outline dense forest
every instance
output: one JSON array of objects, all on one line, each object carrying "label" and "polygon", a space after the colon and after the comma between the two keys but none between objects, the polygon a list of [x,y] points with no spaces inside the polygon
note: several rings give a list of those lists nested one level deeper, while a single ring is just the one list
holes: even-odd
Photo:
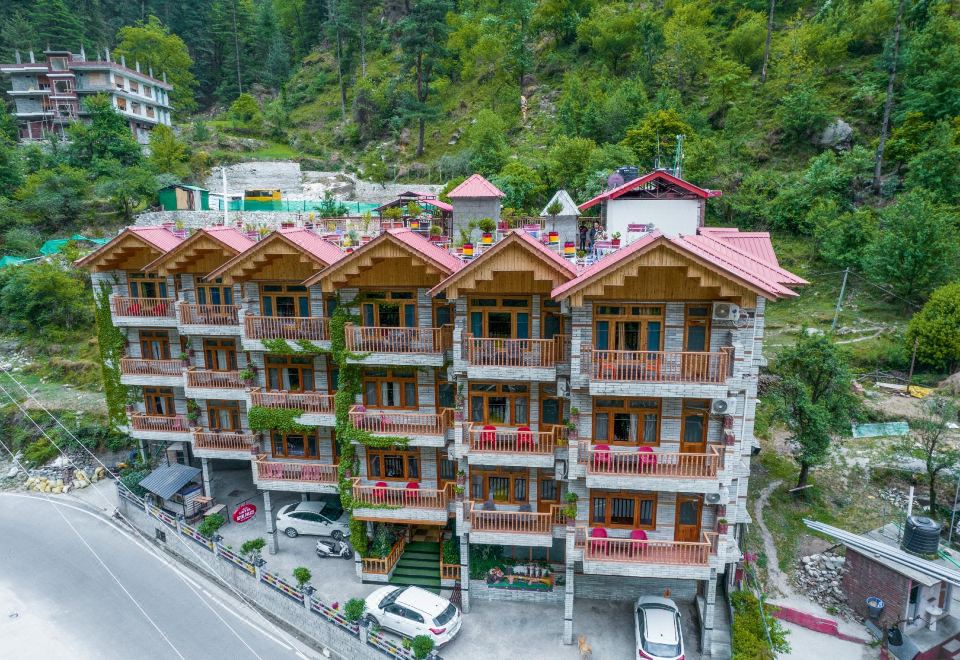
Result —
[{"label": "dense forest", "polygon": [[[960,4],[953,0],[656,0],[649,2],[581,0],[198,0],[188,5],[170,0],[10,0],[0,21],[0,58],[51,44],[96,54],[107,48],[166,73],[175,86],[178,128],[156,137],[157,153],[125,169],[113,155],[90,159],[62,149],[42,153],[0,144],[0,195],[5,253],[29,250],[23,236],[44,220],[42,232],[118,223],[149,198],[151,187],[168,178],[199,178],[217,160],[292,156],[309,168],[354,170],[373,180],[402,179],[447,183],[479,170],[507,192],[506,206],[536,212],[555,189],[563,187],[580,200],[601,190],[611,169],[621,165],[674,167],[678,135],[682,135],[683,177],[725,194],[710,204],[708,221],[796,236],[815,247],[817,264],[855,269],[910,313],[958,275],[958,206],[960,202]],[[960,345],[952,353],[920,356],[944,369],[960,362]],[[52,211],[69,201],[74,211]]]}]

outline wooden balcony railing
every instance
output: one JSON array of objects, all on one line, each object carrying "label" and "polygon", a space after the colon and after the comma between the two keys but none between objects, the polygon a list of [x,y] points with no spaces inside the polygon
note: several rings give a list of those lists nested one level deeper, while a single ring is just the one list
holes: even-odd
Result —
[{"label": "wooden balcony railing", "polygon": [[329,339],[328,324],[328,318],[312,317],[280,317],[246,316],[244,320],[246,338],[251,339],[324,340]]},{"label": "wooden balcony railing", "polygon": [[175,305],[173,299],[165,298],[135,298],[116,296],[111,298],[111,309],[114,317],[174,318]]},{"label": "wooden balcony railing", "polygon": [[555,446],[555,437],[553,431],[545,431],[537,432],[512,428],[485,429],[476,425],[470,424],[468,431],[470,451],[475,452],[507,453],[518,454],[552,454]]},{"label": "wooden balcony railing", "polygon": [[274,461],[268,460],[267,455],[258,455],[256,462],[258,478],[264,480],[307,482],[325,484],[338,484],[338,469],[336,465]]},{"label": "wooden balcony railing", "polygon": [[420,488],[416,489],[392,486],[361,485],[359,478],[354,478],[352,491],[355,507],[374,506],[384,505],[388,507],[407,508],[436,509],[446,509],[454,484],[449,482],[443,489]]},{"label": "wooden balcony railing", "polygon": [[239,325],[238,314],[239,307],[235,305],[217,305],[180,303],[178,315],[179,323],[183,325]]},{"label": "wooden balcony railing", "polygon": [[477,531],[503,533],[501,532],[539,534],[551,534],[553,526],[557,524],[564,524],[557,522],[560,506],[552,505],[550,512],[530,512],[497,510],[491,511],[483,510],[483,502],[471,502],[469,517],[472,531]]},{"label": "wooden balcony railing", "polygon": [[583,549],[584,561],[601,561],[606,562],[708,566],[710,554],[716,554],[717,534],[709,532],[701,532],[701,542],[686,542],[654,539],[640,540],[613,538],[590,538],[586,527],[577,527],[575,541],[576,547]]},{"label": "wooden balcony railing", "polygon": [[467,334],[463,341],[468,362],[473,365],[480,366],[509,367],[533,367],[537,368],[552,367],[559,361],[564,349],[560,336],[549,339],[514,339],[478,338]]},{"label": "wooden balcony railing", "polygon": [[733,347],[725,347],[715,352],[628,351],[602,350],[595,349],[585,343],[581,349],[581,369],[590,379],[600,381],[625,381],[654,383],[663,382],[722,383],[731,375],[733,362]]},{"label": "wooden balcony railing", "polygon": [[723,453],[717,446],[708,446],[707,453],[652,452],[640,452],[633,448],[626,450],[621,449],[597,450],[592,446],[581,444],[578,453],[580,462],[586,465],[588,474],[595,475],[639,476],[677,478],[715,478],[723,465]]},{"label": "wooden balcony railing", "polygon": [[273,408],[279,408],[298,409],[308,413],[323,414],[334,414],[334,395],[315,392],[265,391],[258,388],[250,390],[252,405]]},{"label": "wooden balcony railing", "polygon": [[345,329],[346,347],[349,351],[361,353],[373,352],[396,353],[440,353],[450,348],[452,344],[452,326],[445,326],[441,328],[365,327],[346,324]]},{"label": "wooden balcony railing", "polygon": [[180,360],[166,359],[159,360],[136,358],[121,358],[120,363],[121,374],[141,376],[145,375],[166,376],[179,376],[184,370],[184,362]]},{"label": "wooden balcony railing", "polygon": [[571,347],[570,345],[571,341],[571,334],[556,334],[553,338],[557,344],[557,360],[562,363],[570,361]]},{"label": "wooden balcony railing", "polygon": [[563,424],[540,424],[546,430],[550,431],[553,436],[555,446],[562,447],[568,445],[570,432],[570,428]]},{"label": "wooden balcony railing", "polygon": [[131,427],[136,430],[171,432],[179,432],[188,433],[190,429],[185,419],[180,416],[165,416],[149,415],[141,413],[136,413],[131,416]]},{"label": "wooden balcony railing", "polygon": [[198,449],[224,451],[249,451],[256,441],[255,435],[250,433],[239,433],[227,431],[207,431],[193,430],[193,442],[194,448]]},{"label": "wooden balcony railing", "polygon": [[398,410],[378,409],[367,409],[362,406],[353,406],[349,413],[350,420],[354,427],[373,433],[377,433],[401,435],[426,435],[443,436],[452,425],[454,417],[453,409],[443,409],[438,414]]},{"label": "wooden balcony railing", "polygon": [[406,543],[405,538],[401,537],[396,542],[387,556],[382,558],[374,557],[365,557],[362,559],[363,565],[362,569],[364,573],[379,574],[389,574],[399,560],[403,553]]},{"label": "wooden balcony railing", "polygon": [[441,580],[460,580],[460,564],[446,564],[441,560]]},{"label": "wooden balcony railing", "polygon": [[245,387],[245,382],[241,379],[239,371],[218,371],[202,369],[189,369],[187,372],[187,386],[195,388],[240,389]]}]

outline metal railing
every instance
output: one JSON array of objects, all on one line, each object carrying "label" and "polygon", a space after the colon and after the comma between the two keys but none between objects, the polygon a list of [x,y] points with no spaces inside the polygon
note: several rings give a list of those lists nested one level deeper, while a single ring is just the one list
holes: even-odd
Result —
[{"label": "metal railing", "polygon": [[249,451],[256,441],[255,435],[250,433],[241,433],[217,431],[209,431],[193,430],[193,445],[195,449],[222,451]]},{"label": "metal railing", "polygon": [[350,420],[354,427],[373,433],[404,435],[430,435],[443,436],[452,425],[454,416],[452,409],[443,409],[438,414],[398,410],[378,409],[367,409],[362,406],[353,406],[349,413]]},{"label": "metal railing", "polygon": [[723,383],[732,374],[733,356],[733,347],[725,347],[715,352],[598,350],[587,344],[581,346],[581,370],[593,380],[602,381],[624,381],[653,383],[662,382]]},{"label": "metal railing", "polygon": [[174,318],[174,300],[169,298],[137,298],[114,296],[111,300],[111,311],[115,317]]},{"label": "metal railing", "polygon": [[701,532],[701,542],[692,542],[650,539],[645,540],[589,537],[586,527],[577,527],[575,539],[575,547],[583,549],[584,560],[608,562],[708,566],[710,555],[717,552],[717,534],[709,532]]},{"label": "metal railing", "polygon": [[553,526],[557,525],[558,514],[562,507],[553,504],[549,512],[531,512],[498,510],[489,511],[482,509],[483,503],[479,502],[470,502],[470,508],[469,517],[472,531],[541,534],[551,534]]},{"label": "metal railing", "polygon": [[195,388],[214,388],[241,389],[245,387],[245,383],[241,377],[239,371],[218,371],[212,370],[191,368],[187,372],[187,386]]},{"label": "metal railing", "polygon": [[441,328],[374,327],[356,326],[348,323],[345,327],[346,348],[350,351],[362,353],[371,352],[398,353],[438,353],[449,349],[452,344],[452,326],[447,325]]},{"label": "metal railing", "polygon": [[560,336],[549,339],[518,339],[480,338],[467,334],[463,340],[466,358],[469,363],[476,366],[515,367],[527,367],[542,368],[555,366],[563,353],[563,344]]},{"label": "metal railing", "polygon": [[244,317],[245,336],[250,339],[323,340],[329,339],[328,319],[319,317],[281,317],[248,316]]},{"label": "metal railing", "polygon": [[121,374],[128,375],[146,375],[169,376],[178,376],[183,372],[185,365],[183,361],[178,359],[154,359],[132,358],[126,357],[120,359],[120,368]]},{"label": "metal railing", "polygon": [[274,461],[269,460],[265,454],[257,455],[256,464],[258,478],[264,480],[306,482],[326,484],[338,484],[338,470],[336,465]]},{"label": "metal railing", "polygon": [[402,555],[406,544],[405,538],[399,538],[391,549],[387,556],[382,558],[374,557],[364,557],[362,560],[363,565],[362,569],[364,573],[381,574],[389,574],[393,569]]},{"label": "metal railing", "polygon": [[189,432],[190,429],[185,419],[179,415],[175,416],[165,416],[149,415],[141,413],[136,413],[131,416],[131,427],[136,430],[174,432]]},{"label": "metal railing", "polygon": [[450,499],[450,493],[454,484],[448,483],[443,489],[421,488],[414,489],[405,487],[369,485],[361,485],[359,478],[354,478],[352,492],[355,506],[363,509],[364,505],[377,507],[382,506],[400,508],[445,509]]},{"label": "metal railing", "polygon": [[253,406],[276,408],[298,409],[308,413],[323,414],[334,414],[334,395],[314,392],[264,391],[260,388],[250,389],[251,402]]},{"label": "metal railing", "polygon": [[469,449],[473,452],[536,454],[552,454],[555,446],[555,435],[553,431],[533,431],[514,428],[504,428],[486,429],[470,424],[468,429]]},{"label": "metal railing", "polygon": [[232,305],[217,305],[180,303],[178,314],[179,323],[183,325],[239,325],[238,311],[240,306]]},{"label": "metal railing", "polygon": [[579,448],[579,461],[587,466],[587,474],[596,475],[641,476],[677,478],[715,478],[723,465],[723,453],[717,446],[708,446],[706,453],[662,452],[655,451],[641,452],[635,449],[627,450],[598,450],[593,446],[582,444]]}]

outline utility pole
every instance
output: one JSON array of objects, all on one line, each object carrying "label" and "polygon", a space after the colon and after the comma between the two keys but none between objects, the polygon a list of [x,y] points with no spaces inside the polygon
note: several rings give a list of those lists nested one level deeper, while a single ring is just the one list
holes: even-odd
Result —
[{"label": "utility pole", "polygon": [[831,333],[835,331],[847,283],[850,269],[849,267],[844,270],[844,276],[842,282],[841,288],[835,308],[835,312],[831,327]]},{"label": "utility pole", "polygon": [[229,225],[228,211],[229,203],[229,199],[227,189],[227,178],[225,165],[221,164],[221,168],[223,191],[223,221],[225,227]]},{"label": "utility pole", "polygon": [[912,354],[910,367],[908,375],[908,380],[907,385],[909,394],[909,388],[912,384],[912,376],[914,371],[916,355],[918,349],[919,337],[915,338]]}]

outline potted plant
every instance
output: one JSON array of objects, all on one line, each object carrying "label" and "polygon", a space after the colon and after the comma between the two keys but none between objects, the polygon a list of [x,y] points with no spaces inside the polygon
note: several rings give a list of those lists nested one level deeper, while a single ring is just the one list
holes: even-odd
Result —
[{"label": "potted plant", "polygon": [[466,479],[466,473],[462,470],[458,470],[456,477],[456,483],[459,487],[465,485]]},{"label": "potted plant", "polygon": [[575,492],[569,491],[563,496],[566,504],[561,511],[565,518],[568,525],[574,526],[577,514],[577,506],[578,496]]},{"label": "potted plant", "polygon": [[256,564],[261,558],[261,552],[266,546],[266,541],[262,538],[255,538],[244,542],[240,548],[240,554],[246,557],[252,563]]},{"label": "potted plant", "polygon": [[496,229],[496,222],[490,218],[484,218],[479,221],[478,226],[481,232],[482,232],[481,241],[483,245],[490,245],[493,241],[493,233]]},{"label": "potted plant", "polygon": [[586,250],[580,249],[579,248],[576,252],[576,259],[581,260],[585,259],[587,253]]},{"label": "potted plant", "polygon": [[312,573],[307,567],[300,566],[293,569],[292,573],[293,577],[297,584],[297,588],[302,591],[305,591],[308,584],[312,577]]},{"label": "potted plant", "polygon": [[429,240],[432,242],[440,242],[442,239],[442,228],[438,225],[434,224],[429,227]]},{"label": "potted plant", "polygon": [[425,660],[432,652],[435,644],[433,639],[426,635],[418,635],[412,639],[411,649],[416,660]]},{"label": "potted plant", "polygon": [[570,418],[571,422],[575,423],[579,420],[580,412],[578,408],[574,406],[570,408]]},{"label": "potted plant", "polygon": [[365,604],[364,599],[354,598],[347,601],[344,607],[343,614],[344,617],[347,621],[352,623],[358,621],[362,618],[365,611]]},{"label": "potted plant", "polygon": [[564,241],[563,252],[564,256],[569,257],[576,255],[576,246],[574,241]]},{"label": "potted plant", "polygon": [[611,243],[612,247],[616,248],[620,246],[621,232],[615,232],[612,234]]},{"label": "potted plant", "polygon": [[254,365],[249,365],[241,370],[238,375],[241,380],[249,387],[253,385],[256,375],[256,370]]},{"label": "potted plant", "polygon": [[187,418],[191,426],[196,427],[199,422],[201,413],[198,404],[192,399],[187,399]]},{"label": "potted plant", "polygon": [[720,518],[717,522],[717,532],[720,534],[726,534],[729,528],[728,521],[724,518]]},{"label": "potted plant", "polygon": [[465,489],[465,485],[457,484],[454,489],[455,494],[458,501],[462,501],[464,497]]},{"label": "potted plant", "polygon": [[213,513],[205,516],[202,522],[197,527],[197,532],[207,539],[213,539],[217,531],[226,523],[226,521],[223,515]]}]

